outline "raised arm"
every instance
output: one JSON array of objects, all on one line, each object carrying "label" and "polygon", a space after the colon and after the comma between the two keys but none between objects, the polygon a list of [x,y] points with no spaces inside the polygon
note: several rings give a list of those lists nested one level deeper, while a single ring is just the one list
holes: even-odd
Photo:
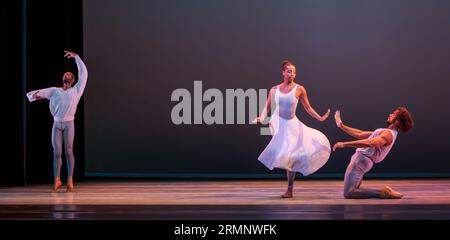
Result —
[{"label": "raised arm", "polygon": [[365,131],[347,126],[348,125],[343,124],[342,119],[341,121],[340,111],[336,111],[335,114],[335,119],[337,127],[338,127],[349,135],[358,139],[366,139],[374,132],[370,131]]},{"label": "raised arm", "polygon": [[302,104],[307,113],[314,118],[320,121],[324,121],[328,118],[330,111],[330,109],[322,116],[319,115],[312,107],[309,101],[306,89],[304,87],[300,86],[297,87],[296,95],[299,97]]},{"label": "raised arm", "polygon": [[386,130],[383,130],[380,135],[374,138],[370,139],[366,139],[354,141],[344,142],[338,142],[333,146],[333,150],[334,152],[337,148],[350,147],[358,148],[379,147],[388,145],[392,142],[393,138],[393,137],[390,131]]},{"label": "raised arm", "polygon": [[78,54],[71,52],[67,51],[63,51],[65,52],[65,57],[70,58],[74,58],[78,69],[78,80],[74,87],[77,91],[80,98],[83,93],[87,82],[88,75],[88,72],[86,66]]}]

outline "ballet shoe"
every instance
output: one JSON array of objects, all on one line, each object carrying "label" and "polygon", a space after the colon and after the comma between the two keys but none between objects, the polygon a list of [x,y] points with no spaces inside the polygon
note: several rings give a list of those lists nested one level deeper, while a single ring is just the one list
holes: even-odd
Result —
[{"label": "ballet shoe", "polygon": [[73,183],[68,183],[67,186],[66,192],[73,192],[74,190],[74,188]]},{"label": "ballet shoe", "polygon": [[386,199],[401,199],[403,196],[404,195],[400,193],[395,191],[391,188],[389,186],[385,186],[381,191],[381,198]]},{"label": "ballet shoe", "polygon": [[62,182],[60,180],[56,180],[53,187],[51,189],[51,193],[56,193],[58,189],[62,186]]}]

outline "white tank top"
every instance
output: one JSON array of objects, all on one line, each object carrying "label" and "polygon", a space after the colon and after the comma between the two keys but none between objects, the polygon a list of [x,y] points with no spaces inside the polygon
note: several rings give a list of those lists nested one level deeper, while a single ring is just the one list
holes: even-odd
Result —
[{"label": "white tank top", "polygon": [[286,93],[282,93],[279,89],[279,85],[277,88],[275,95],[275,102],[277,106],[278,110],[278,115],[283,118],[288,120],[293,118],[295,117],[298,100],[295,95],[298,84],[292,88],[290,92]]},{"label": "white tank top", "polygon": [[387,130],[391,131],[393,137],[392,141],[389,145],[380,147],[359,148],[355,151],[363,155],[369,157],[374,163],[378,163],[384,160],[384,159],[387,155],[391,149],[396,139],[398,133],[396,130],[385,128],[379,128],[374,131],[368,139],[371,139],[376,137],[380,135],[382,131]]}]

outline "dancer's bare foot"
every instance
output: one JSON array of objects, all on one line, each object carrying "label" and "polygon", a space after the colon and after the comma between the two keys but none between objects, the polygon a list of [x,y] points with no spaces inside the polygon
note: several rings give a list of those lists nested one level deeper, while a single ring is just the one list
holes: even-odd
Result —
[{"label": "dancer's bare foot", "polygon": [[400,193],[395,191],[391,188],[389,186],[385,186],[381,191],[381,198],[388,199],[401,199],[403,196],[404,195]]},{"label": "dancer's bare foot", "polygon": [[67,188],[66,192],[73,192],[74,188],[73,181],[71,177],[69,177],[67,184]]},{"label": "dancer's bare foot", "polygon": [[53,193],[57,192],[58,189],[62,186],[62,182],[61,182],[60,178],[56,178],[54,182],[54,186],[52,187],[51,192]]},{"label": "dancer's bare foot", "polygon": [[293,197],[293,193],[292,190],[288,190],[282,195],[280,196],[283,198],[292,198]]}]

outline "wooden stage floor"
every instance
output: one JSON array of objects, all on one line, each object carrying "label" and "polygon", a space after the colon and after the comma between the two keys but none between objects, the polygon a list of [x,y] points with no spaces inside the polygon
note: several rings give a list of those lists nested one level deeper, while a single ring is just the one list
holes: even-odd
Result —
[{"label": "wooden stage floor", "polygon": [[294,198],[290,199],[279,198],[286,186],[286,182],[281,180],[229,180],[223,181],[211,180],[191,181],[89,181],[76,184],[74,193],[65,193],[65,185],[56,193],[49,193],[50,185],[35,185],[26,187],[0,188],[0,220],[23,219],[110,219],[186,220],[208,219],[223,220],[281,220],[294,219],[298,220],[321,219],[331,220],[350,219],[403,219],[407,220],[422,219],[450,219],[450,179],[433,180],[409,179],[407,180],[365,180],[363,187],[380,188],[387,184],[406,196],[402,199],[375,199],[351,200],[342,198],[343,181],[339,180],[297,180],[295,184]]}]

